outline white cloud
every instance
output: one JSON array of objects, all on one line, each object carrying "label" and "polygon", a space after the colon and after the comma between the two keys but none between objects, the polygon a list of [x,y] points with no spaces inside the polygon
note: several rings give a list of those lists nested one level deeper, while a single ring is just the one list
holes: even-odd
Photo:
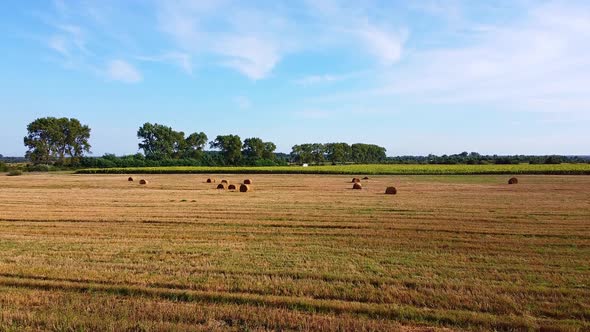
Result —
[{"label": "white cloud", "polygon": [[154,56],[140,56],[136,57],[138,60],[151,62],[155,62],[170,63],[175,65],[181,68],[185,73],[189,74],[193,74],[193,67],[191,55],[187,53],[171,51],[172,52],[167,52],[160,55]]},{"label": "white cloud", "polygon": [[117,59],[109,62],[107,68],[106,72],[108,77],[113,80],[120,81],[126,83],[136,83],[142,81],[142,76],[140,72],[131,64],[123,60]]},{"label": "white cloud", "polygon": [[340,74],[322,74],[310,75],[304,76],[294,81],[295,84],[306,86],[327,83],[337,82],[359,77],[367,73],[367,71],[358,71],[354,72]]},{"label": "white cloud", "polygon": [[51,37],[48,42],[48,46],[52,49],[61,54],[61,55],[66,57],[70,55],[65,38],[62,36],[57,35]]},{"label": "white cloud", "polygon": [[49,48],[59,53],[64,59],[67,64],[71,64],[72,62],[79,61],[85,55],[90,54],[86,47],[86,37],[84,32],[80,26],[68,24],[58,24],[53,27],[57,30],[55,35],[48,38],[47,45]]},{"label": "white cloud", "polygon": [[280,59],[279,53],[275,46],[271,43],[252,36],[244,37],[229,37],[219,43],[216,47],[218,53],[228,58],[228,59],[222,62],[226,66],[234,68],[243,74],[254,80],[262,79],[269,74]]},{"label": "white cloud", "polygon": [[301,78],[295,81],[295,83],[306,86],[308,85],[312,85],[322,83],[332,82],[341,80],[342,78],[335,75],[325,74],[323,75],[309,75]]},{"label": "white cloud", "polygon": [[282,58],[286,50],[283,46],[281,31],[284,23],[277,15],[254,10],[244,10],[236,6],[227,6],[226,1],[200,2],[174,2],[167,1],[159,3],[158,18],[160,29],[170,36],[177,45],[186,52],[195,56],[206,55],[214,55],[220,59],[215,62],[233,69],[254,80],[258,80],[267,77]]},{"label": "white cloud", "polygon": [[392,69],[375,72],[376,81],[383,82],[381,87],[362,91],[343,92],[323,100],[339,100],[377,97],[401,99],[431,106],[450,104],[477,109],[483,107],[509,111],[564,112],[582,114],[587,113],[590,102],[590,32],[590,7],[565,6],[557,4],[530,7],[523,17],[508,23],[480,29],[474,25],[468,39],[457,46],[425,50],[415,49],[407,56],[403,64]]},{"label": "white cloud", "polygon": [[408,30],[404,28],[399,28],[395,29],[386,21],[376,19],[372,16],[366,14],[367,9],[358,3],[346,4],[333,1],[306,1],[309,7],[318,20],[326,25],[326,30],[321,32],[329,35],[328,39],[344,44],[357,50],[371,54],[382,65],[389,66],[397,62],[401,59],[403,48],[408,35]]},{"label": "white cloud", "polygon": [[393,33],[368,23],[363,24],[356,32],[360,37],[370,52],[384,65],[391,65],[400,60],[402,53],[403,45],[407,38],[407,32]]}]

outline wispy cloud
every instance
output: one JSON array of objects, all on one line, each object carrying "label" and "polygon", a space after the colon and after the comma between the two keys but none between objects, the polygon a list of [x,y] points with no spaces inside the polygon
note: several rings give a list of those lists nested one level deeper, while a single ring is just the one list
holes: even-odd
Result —
[{"label": "wispy cloud", "polygon": [[82,28],[79,26],[71,24],[53,24],[54,34],[46,39],[47,47],[52,50],[58,53],[61,58],[62,64],[67,67],[71,67],[80,66],[84,61],[84,57],[90,53],[86,47],[87,41],[86,35]]},{"label": "wispy cloud", "polygon": [[590,75],[590,44],[586,43],[590,35],[590,8],[586,6],[579,7],[557,3],[530,6],[522,18],[502,25],[489,25],[484,29],[479,29],[479,25],[473,25],[469,38],[459,45],[440,48],[414,50],[401,65],[391,70],[379,70],[374,73],[382,86],[362,91],[352,91],[319,97],[325,102],[364,98],[402,99],[432,107],[439,105],[459,105],[471,108],[492,107],[499,110],[517,111],[586,113],[590,102]]},{"label": "wispy cloud", "polygon": [[63,36],[55,35],[51,37],[50,37],[48,41],[48,47],[52,49],[60,54],[65,57],[69,57],[70,55],[69,48],[68,48],[66,39]]},{"label": "wispy cloud", "polygon": [[402,55],[402,49],[407,37],[408,32],[405,30],[398,32],[391,32],[372,24],[366,22],[358,28],[355,32],[360,37],[367,48],[383,65],[391,65],[399,61]]},{"label": "wispy cloud", "polygon": [[181,68],[185,73],[189,74],[193,74],[193,69],[192,58],[188,53],[182,52],[171,51],[159,55],[153,56],[139,56],[135,58],[142,61],[153,62],[168,63],[173,64]]},{"label": "wispy cloud", "polygon": [[340,74],[322,74],[310,75],[304,76],[298,79],[294,80],[294,83],[305,86],[343,81],[359,77],[369,72],[367,71],[357,71],[348,73]]},{"label": "wispy cloud", "polygon": [[140,72],[131,64],[123,60],[117,59],[109,62],[107,66],[106,73],[109,78],[116,81],[120,81],[126,83],[136,83],[142,81],[142,76]]},{"label": "wispy cloud", "polygon": [[[160,29],[171,37],[178,46],[186,52],[195,55],[213,55],[219,58],[216,63],[233,69],[254,80],[258,80],[267,77],[285,54],[286,48],[282,40],[284,36],[280,36],[283,22],[277,15],[252,9],[245,10],[237,6],[230,6],[224,1],[216,1],[204,3],[183,1],[179,2],[171,2],[167,1],[159,3],[158,18]],[[211,20],[215,20],[215,27],[211,27]]]},{"label": "wispy cloud", "polygon": [[325,1],[314,1],[308,0],[307,4],[314,15],[327,26],[326,31],[321,32],[331,35],[331,39],[340,41],[342,43],[354,41],[351,46],[358,50],[362,50],[372,55],[382,65],[389,66],[395,63],[401,59],[403,49],[409,32],[407,28],[403,27],[394,27],[385,20],[378,20],[368,15],[363,7],[363,3],[347,3],[346,6],[341,2],[329,0]]},{"label": "wispy cloud", "polygon": [[273,44],[253,36],[249,36],[237,37],[229,37],[221,41],[216,47],[217,52],[228,59],[221,62],[224,65],[235,69],[250,78],[256,80],[261,79],[268,76],[279,60],[280,58],[279,52]]}]

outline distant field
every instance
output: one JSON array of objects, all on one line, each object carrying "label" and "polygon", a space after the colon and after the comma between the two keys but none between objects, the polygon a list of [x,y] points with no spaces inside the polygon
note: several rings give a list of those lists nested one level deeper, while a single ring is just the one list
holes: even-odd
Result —
[{"label": "distant field", "polygon": [[123,168],[81,169],[76,172],[80,174],[204,174],[209,173],[232,174],[340,174],[395,175],[441,175],[498,174],[542,174],[565,175],[590,175],[590,164],[579,164],[533,165],[529,164],[507,165],[425,165],[376,164],[372,165],[319,166],[302,167],[298,166],[250,167],[157,167]]},{"label": "distant field", "polygon": [[[453,330],[509,330],[590,331],[590,176],[519,175],[519,185],[506,185],[507,176],[371,176],[360,191],[351,190],[350,175],[216,175],[236,183],[249,176],[254,182],[252,193],[218,191],[204,180],[211,175],[138,175],[133,183],[121,175],[27,174],[19,177],[0,176],[0,330],[57,330],[61,331],[98,330],[156,331],[161,330],[234,330],[238,331],[291,330],[355,331],[370,330],[435,331],[444,327]],[[383,195],[385,186],[396,185],[399,195]],[[146,187],[136,184],[141,177],[150,181]]]}]

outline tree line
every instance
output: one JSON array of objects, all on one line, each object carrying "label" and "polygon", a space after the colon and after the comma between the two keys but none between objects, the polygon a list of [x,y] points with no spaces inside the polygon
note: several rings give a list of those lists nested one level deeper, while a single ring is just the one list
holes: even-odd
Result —
[{"label": "tree line", "polygon": [[247,166],[262,166],[285,165],[290,163],[309,164],[379,163],[434,164],[515,164],[519,163],[544,164],[590,162],[590,158],[573,156],[532,156],[518,155],[512,156],[484,155],[474,152],[449,155],[407,156],[387,157],[385,148],[373,144],[323,143],[308,143],[293,146],[290,154],[277,153],[275,144],[257,137],[252,137],[242,140],[237,134],[219,135],[210,141],[204,132],[195,132],[187,135],[183,132],[161,124],[144,123],[137,131],[138,147],[143,153],[118,157],[112,154],[107,154],[101,157],[89,157],[84,154],[89,153],[91,146],[89,142],[91,129],[75,118],[64,118],[47,117],[34,120],[27,127],[27,134],[24,138],[24,144],[27,148],[26,158],[34,165],[32,169],[39,170],[46,169],[45,165],[51,165],[71,167],[118,167],[167,166],[222,166],[226,165]]},{"label": "tree line", "polygon": [[[277,146],[271,142],[266,142],[257,137],[246,138],[243,142],[239,135],[219,135],[213,140],[208,142],[208,136],[202,132],[195,132],[188,135],[181,131],[176,131],[171,127],[160,124],[146,123],[137,130],[137,136],[140,141],[137,147],[144,153],[120,157],[112,155],[106,155],[100,158],[84,158],[80,163],[85,167],[114,167],[169,166],[188,166],[261,165],[270,166],[287,164],[286,160],[279,158],[275,152]],[[212,150],[206,151],[207,144]]]},{"label": "tree line", "polygon": [[293,146],[290,156],[292,162],[299,163],[309,163],[321,164],[327,161],[333,164],[344,163],[381,163],[387,160],[386,149],[377,145],[358,143],[350,145],[346,143],[330,143],[326,144],[316,143],[297,145]]},{"label": "tree line", "polygon": [[398,164],[519,164],[523,163],[536,164],[549,164],[572,163],[590,163],[590,156],[573,156],[551,155],[536,156],[526,155],[482,155],[476,152],[464,152],[457,154],[439,156],[431,154],[426,156],[400,156],[387,158],[387,163]]}]

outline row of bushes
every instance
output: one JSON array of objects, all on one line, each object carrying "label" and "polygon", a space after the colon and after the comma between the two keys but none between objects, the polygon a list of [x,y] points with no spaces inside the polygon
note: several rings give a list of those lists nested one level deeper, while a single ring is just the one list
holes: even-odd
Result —
[{"label": "row of bushes", "polygon": [[0,162],[0,172],[3,172],[1,173],[7,172],[7,175],[10,176],[15,176],[22,175],[23,173],[22,169],[21,169],[18,167],[12,167],[2,162]]},{"label": "row of bushes", "polygon": [[[113,168],[136,167],[161,167],[184,166],[205,166],[209,167],[218,166],[226,166],[225,158],[221,154],[209,153],[205,153],[201,158],[197,159],[189,158],[175,159],[169,158],[156,160],[147,158],[141,154],[131,155],[119,157],[111,154],[104,155],[103,157],[85,157],[80,160],[80,167],[87,168]],[[258,159],[242,158],[237,166],[278,166],[287,165],[287,160],[280,158],[274,160],[266,159]]]},{"label": "row of bushes", "polygon": [[452,165],[456,164],[477,165],[486,165],[490,164],[501,165],[515,165],[524,163],[533,164],[550,164],[573,163],[590,163],[590,158],[578,156],[572,156],[550,155],[542,156],[520,155],[499,156],[497,155],[481,155],[475,152],[468,153],[464,152],[459,154],[436,156],[438,155],[418,156],[406,156],[388,157],[385,163],[396,164],[435,164]]}]

